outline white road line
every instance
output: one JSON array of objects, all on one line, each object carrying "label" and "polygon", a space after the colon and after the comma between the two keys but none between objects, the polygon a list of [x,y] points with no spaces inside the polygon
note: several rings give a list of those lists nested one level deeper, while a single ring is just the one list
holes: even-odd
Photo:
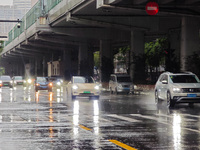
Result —
[{"label": "white road line", "polygon": [[[158,118],[149,116],[145,116],[140,114],[130,114],[131,116],[135,116],[148,119],[154,120],[160,123],[167,125],[174,126],[172,124],[161,121],[158,120]],[[182,129],[194,132],[199,133],[200,133],[200,130],[198,130],[187,128],[181,127],[181,129]]]},{"label": "white road line", "polygon": [[[173,119],[174,118],[173,114],[172,116],[161,114],[157,114],[155,115],[165,117]],[[195,121],[197,120],[193,119],[184,118],[185,121]],[[180,116],[186,116],[188,115],[184,115],[180,114]],[[192,115],[191,114],[191,116],[192,116]],[[198,118],[199,118],[199,117],[198,116]]]},{"label": "white road line", "polygon": [[141,122],[141,121],[127,117],[121,116],[114,114],[113,115],[109,115],[107,116],[116,118],[130,122]]}]

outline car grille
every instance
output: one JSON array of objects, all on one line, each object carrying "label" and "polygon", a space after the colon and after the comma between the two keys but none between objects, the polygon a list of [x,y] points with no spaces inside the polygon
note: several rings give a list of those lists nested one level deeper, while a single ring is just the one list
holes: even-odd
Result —
[{"label": "car grille", "polygon": [[185,93],[195,93],[200,92],[200,88],[182,88],[182,92]]}]

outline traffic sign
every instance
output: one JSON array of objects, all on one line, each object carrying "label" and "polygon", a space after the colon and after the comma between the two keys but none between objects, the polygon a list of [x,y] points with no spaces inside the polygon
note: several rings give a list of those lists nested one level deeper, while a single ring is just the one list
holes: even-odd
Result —
[{"label": "traffic sign", "polygon": [[156,15],[158,13],[159,9],[159,7],[157,3],[155,2],[148,2],[146,5],[146,12],[150,15]]}]

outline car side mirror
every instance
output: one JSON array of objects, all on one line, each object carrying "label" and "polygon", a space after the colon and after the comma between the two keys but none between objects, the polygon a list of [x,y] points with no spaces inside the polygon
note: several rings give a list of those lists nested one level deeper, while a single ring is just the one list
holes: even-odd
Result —
[{"label": "car side mirror", "polygon": [[168,84],[167,80],[163,80],[162,83],[163,84]]}]

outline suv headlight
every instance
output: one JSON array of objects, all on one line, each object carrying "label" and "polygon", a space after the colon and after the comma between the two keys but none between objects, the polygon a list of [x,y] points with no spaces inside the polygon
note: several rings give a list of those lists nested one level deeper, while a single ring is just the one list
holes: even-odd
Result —
[{"label": "suv headlight", "polygon": [[97,84],[94,88],[97,90],[99,90],[99,86]]},{"label": "suv headlight", "polygon": [[173,90],[173,92],[178,93],[182,92],[181,91],[181,88],[178,88],[174,87]]},{"label": "suv headlight", "polygon": [[78,86],[77,85],[73,85],[72,87],[74,90],[78,89]]},{"label": "suv headlight", "polygon": [[29,79],[26,81],[30,84],[32,81],[33,80]]}]

